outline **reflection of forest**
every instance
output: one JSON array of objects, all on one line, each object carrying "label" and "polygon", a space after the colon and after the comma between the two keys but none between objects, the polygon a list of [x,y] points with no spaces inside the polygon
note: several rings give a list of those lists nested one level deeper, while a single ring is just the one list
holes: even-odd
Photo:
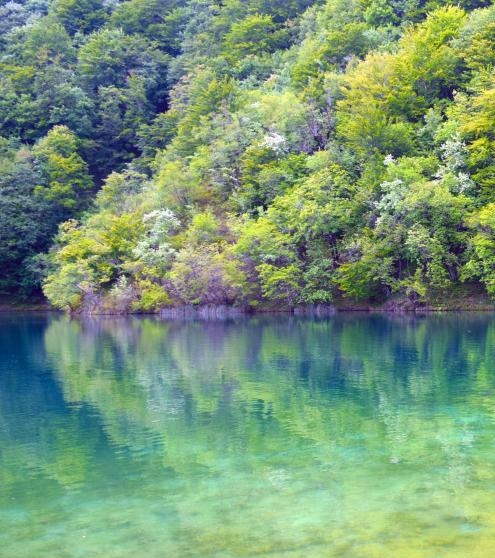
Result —
[{"label": "reflection of forest", "polygon": [[[454,401],[462,393],[493,412],[488,394],[495,384],[490,370],[495,346],[494,322],[490,317],[463,315],[420,317],[397,317],[348,315],[326,320],[313,321],[291,318],[260,318],[205,322],[162,322],[152,319],[52,320],[45,334],[45,347],[67,404],[88,406],[93,417],[96,410],[105,434],[113,445],[144,452],[148,444],[163,446],[163,459],[175,470],[213,464],[217,454],[271,452],[282,451],[288,443],[347,444],[362,431],[366,432],[362,445],[379,448],[395,460],[415,460],[426,453],[434,439],[424,435],[441,431],[450,444],[455,443],[457,428],[455,420],[437,409]],[[71,428],[67,417],[59,427]],[[61,435],[67,441],[78,437]]]},{"label": "reflection of forest", "polygon": [[[290,481],[295,492],[310,478],[314,486],[332,486],[332,497],[354,502],[371,482],[388,490],[395,481],[398,500],[403,479],[437,495],[458,494],[473,482],[494,480],[493,458],[489,452],[493,440],[495,319],[480,314],[418,317],[365,316],[352,314],[317,320],[288,317],[261,317],[209,322],[164,322],[149,318],[106,318],[75,320],[60,316],[2,323],[0,342],[8,356],[0,376],[0,441],[5,448],[0,457],[1,495],[18,494],[24,478],[35,476],[71,492],[85,485],[105,487],[109,478],[122,479],[137,490],[156,490],[155,478],[180,483],[182,517],[188,517],[200,480],[223,478],[221,491],[240,505],[255,492],[261,500],[266,494],[255,483],[244,493],[238,489],[239,475],[261,476],[273,489],[280,490]],[[463,509],[464,516],[475,512],[479,502]],[[434,489],[429,484],[432,471],[438,477]],[[387,467],[402,465],[391,477]],[[23,499],[35,497],[26,490]]]}]

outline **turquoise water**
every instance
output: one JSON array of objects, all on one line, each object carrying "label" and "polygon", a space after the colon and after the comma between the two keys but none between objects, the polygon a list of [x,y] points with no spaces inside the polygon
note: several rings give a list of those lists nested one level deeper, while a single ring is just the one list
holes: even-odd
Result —
[{"label": "turquoise water", "polygon": [[118,318],[71,320],[62,316],[0,316],[0,557],[5,558],[235,558],[239,557],[372,558],[490,558],[495,555],[495,317],[491,315],[437,315],[425,317],[389,317],[348,314],[320,320],[285,317],[264,317],[208,322],[162,322],[156,319]]}]

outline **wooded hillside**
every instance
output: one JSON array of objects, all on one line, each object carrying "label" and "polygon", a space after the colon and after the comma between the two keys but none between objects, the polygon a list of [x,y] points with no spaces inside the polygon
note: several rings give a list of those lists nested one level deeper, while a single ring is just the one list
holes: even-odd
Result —
[{"label": "wooded hillside", "polygon": [[31,0],[0,3],[0,289],[4,295],[31,296],[42,289],[53,306],[72,310],[155,311],[167,305],[227,304],[255,308],[266,303],[294,305],[331,302],[335,297],[379,301],[394,297],[419,301],[433,292],[448,293],[462,285],[480,285],[495,297],[495,8],[491,2],[399,0],[225,0]]}]

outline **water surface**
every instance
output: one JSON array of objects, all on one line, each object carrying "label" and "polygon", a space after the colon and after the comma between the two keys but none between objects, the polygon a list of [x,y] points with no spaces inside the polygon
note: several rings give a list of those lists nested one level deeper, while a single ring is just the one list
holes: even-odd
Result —
[{"label": "water surface", "polygon": [[7,558],[239,558],[244,557],[297,558],[491,558],[495,547],[495,317],[488,315],[455,315],[419,317],[342,315],[320,320],[285,317],[262,317],[210,322],[167,322],[145,318],[107,318],[74,320],[58,315],[0,316],[0,556]]}]

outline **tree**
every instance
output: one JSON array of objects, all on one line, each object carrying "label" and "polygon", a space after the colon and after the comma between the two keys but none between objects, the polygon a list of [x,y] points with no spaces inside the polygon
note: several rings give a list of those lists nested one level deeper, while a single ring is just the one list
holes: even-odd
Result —
[{"label": "tree", "polygon": [[33,164],[33,158],[29,150],[22,148],[17,151],[10,148],[0,157],[0,257],[2,264],[0,279],[0,293],[18,294],[24,297],[34,294],[39,290],[41,277],[36,274],[33,258],[39,253],[48,250],[53,235],[56,231],[57,217],[53,207],[47,200],[37,198],[33,193],[34,186],[42,179]]},{"label": "tree", "polygon": [[495,299],[495,203],[489,203],[471,216],[468,223],[476,232],[470,241],[470,247],[469,258],[463,270],[463,276],[467,279],[478,279],[482,281],[491,297]]},{"label": "tree", "polygon": [[55,0],[52,4],[51,11],[62,24],[68,33],[72,36],[79,32],[85,34],[89,34],[102,26],[107,16],[107,11],[103,2],[99,0]]},{"label": "tree", "polygon": [[110,18],[110,25],[117,29],[122,29],[127,35],[141,35],[159,44],[161,49],[173,56],[180,54],[180,34],[187,22],[187,7],[184,3],[177,0],[128,0],[117,4]]},{"label": "tree", "polygon": [[87,165],[78,152],[80,146],[78,139],[66,126],[55,126],[50,132],[35,145],[32,151],[36,167],[40,170],[41,182],[34,191],[41,198],[55,205],[65,217],[76,214],[87,207],[89,197],[94,185],[88,173]]},{"label": "tree", "polygon": [[230,31],[225,36],[223,51],[225,56],[231,63],[235,63],[250,55],[261,54],[265,54],[283,46],[287,46],[286,40],[286,35],[283,30],[278,29],[270,15],[265,15],[253,14],[240,21],[232,24]]}]

